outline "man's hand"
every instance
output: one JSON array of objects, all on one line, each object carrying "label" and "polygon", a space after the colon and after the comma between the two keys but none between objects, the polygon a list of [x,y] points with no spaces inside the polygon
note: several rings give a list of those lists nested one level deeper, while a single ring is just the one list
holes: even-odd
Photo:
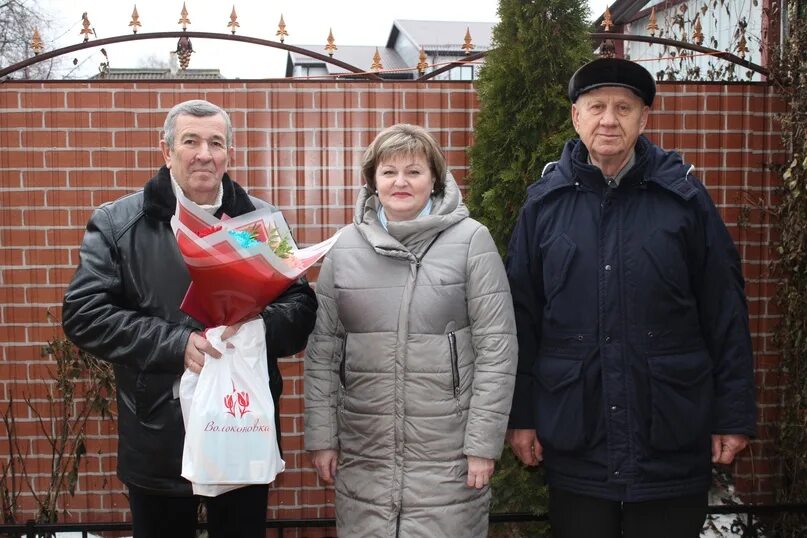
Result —
[{"label": "man's hand", "polygon": [[184,365],[186,369],[190,369],[193,373],[200,374],[205,360],[205,353],[215,358],[220,358],[221,354],[204,336],[201,332],[192,332],[186,345],[184,356]]},{"label": "man's hand", "polygon": [[490,479],[494,471],[495,466],[495,462],[491,459],[472,456],[467,456],[468,466],[467,480],[466,483],[468,487],[474,487],[480,489],[489,484]]},{"label": "man's hand", "polygon": [[528,466],[535,466],[543,461],[542,448],[534,429],[508,429],[506,435],[506,439],[518,459]]},{"label": "man's hand", "polygon": [[338,451],[331,449],[325,449],[321,450],[316,450],[311,452],[311,458],[320,478],[325,482],[329,484],[332,484],[335,478],[337,463]]},{"label": "man's hand", "polygon": [[731,464],[737,454],[743,450],[747,445],[749,440],[747,436],[735,434],[728,434],[724,435],[712,435],[712,463]]},{"label": "man's hand", "polygon": [[[254,316],[251,318],[242,320],[236,323],[225,328],[221,335],[221,340],[226,340],[235,335],[240,329],[244,324],[257,319],[260,319],[260,316]],[[229,347],[233,347],[231,343],[226,345]]]}]

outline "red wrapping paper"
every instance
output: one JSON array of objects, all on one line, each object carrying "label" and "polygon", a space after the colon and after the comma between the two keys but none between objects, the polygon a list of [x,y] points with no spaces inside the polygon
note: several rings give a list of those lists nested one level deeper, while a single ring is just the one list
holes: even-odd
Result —
[{"label": "red wrapping paper", "polygon": [[[336,241],[339,231],[328,240],[299,250],[292,238],[287,224],[281,213],[271,208],[260,209],[238,217],[218,219],[203,210],[178,192],[176,211],[170,222],[192,281],[181,304],[181,310],[203,324],[206,328],[233,324],[258,314],[322,257]],[[279,258],[268,244],[263,243],[244,248],[228,230],[257,230],[256,239],[264,241],[273,228],[293,246],[289,258]]]}]

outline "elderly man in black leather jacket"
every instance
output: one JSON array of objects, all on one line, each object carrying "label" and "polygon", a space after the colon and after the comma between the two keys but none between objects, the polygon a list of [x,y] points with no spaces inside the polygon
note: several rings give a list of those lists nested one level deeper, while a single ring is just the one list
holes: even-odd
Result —
[{"label": "elderly man in black leather jacket", "polygon": [[[64,297],[63,324],[66,335],[81,348],[113,364],[116,377],[119,421],[118,476],[128,486],[135,538],[195,536],[198,502],[188,481],[180,476],[184,434],[183,420],[178,395],[178,380],[186,368],[199,373],[206,355],[220,355],[203,336],[201,324],[179,310],[190,279],[169,223],[176,207],[176,188],[218,218],[223,214],[234,217],[268,205],[249,195],[225,173],[233,157],[232,128],[226,111],[203,100],[181,102],[168,113],[160,146],[166,163],[142,190],[99,207],[91,216],[81,247],[79,265]],[[265,322],[270,384],[277,414],[282,383],[276,359],[302,351],[314,324],[317,302],[307,283],[302,278],[261,312]],[[268,485],[244,487],[206,500],[210,536],[264,536]],[[238,327],[233,325],[224,335],[232,335]]]}]

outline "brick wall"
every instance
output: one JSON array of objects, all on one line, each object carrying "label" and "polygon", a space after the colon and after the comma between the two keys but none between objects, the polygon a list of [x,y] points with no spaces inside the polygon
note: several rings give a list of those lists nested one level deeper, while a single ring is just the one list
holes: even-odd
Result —
[{"label": "brick wall", "polygon": [[[171,106],[186,99],[205,98],[230,111],[235,129],[236,160],[231,175],[254,194],[281,207],[301,244],[313,243],[327,237],[350,220],[362,151],[380,129],[396,122],[418,123],[430,129],[446,152],[450,169],[461,183],[467,172],[466,146],[472,142],[472,128],[478,106],[477,95],[469,83],[260,82],[214,81],[193,83],[48,82],[44,83],[4,82],[0,90],[0,393],[5,403],[14,397],[14,412],[30,470],[41,470],[37,482],[46,485],[49,449],[31,412],[20,400],[28,395],[39,412],[48,414],[43,381],[49,380],[48,360],[41,357],[41,346],[60,332],[45,316],[48,309],[59,318],[60,299],[78,260],[78,248],[91,208],[141,187],[162,162],[157,146],[164,115]],[[666,148],[679,148],[687,160],[694,163],[721,210],[743,256],[752,319],[761,408],[760,438],[736,467],[741,490],[752,500],[770,500],[771,486],[772,427],[777,417],[777,354],[770,338],[777,315],[770,299],[776,287],[767,270],[775,237],[766,208],[775,201],[776,178],[767,166],[783,157],[774,116],[778,102],[763,85],[662,85],[647,134]],[[302,449],[302,360],[298,356],[280,361],[286,387],[281,406],[287,468],[270,491],[271,516],[287,518],[332,516],[333,492],[321,486]],[[76,495],[65,503],[72,521],[126,521],[129,507],[115,475],[115,421],[91,422],[87,450]],[[21,496],[22,507],[28,511],[35,505],[27,493]],[[3,434],[0,453],[6,459],[10,450]]]}]

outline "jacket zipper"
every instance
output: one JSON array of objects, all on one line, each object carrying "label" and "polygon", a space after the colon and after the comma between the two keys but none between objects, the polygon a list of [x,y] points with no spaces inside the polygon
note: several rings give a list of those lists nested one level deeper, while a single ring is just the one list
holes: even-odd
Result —
[{"label": "jacket zipper", "polygon": [[339,377],[342,387],[346,392],[346,342],[347,336],[346,334],[342,341],[341,358],[339,368]]},{"label": "jacket zipper", "polygon": [[455,333],[452,330],[447,336],[449,341],[451,364],[451,368],[453,388],[453,393],[457,407],[457,415],[461,414],[460,399],[460,385],[458,361],[458,356]]}]

